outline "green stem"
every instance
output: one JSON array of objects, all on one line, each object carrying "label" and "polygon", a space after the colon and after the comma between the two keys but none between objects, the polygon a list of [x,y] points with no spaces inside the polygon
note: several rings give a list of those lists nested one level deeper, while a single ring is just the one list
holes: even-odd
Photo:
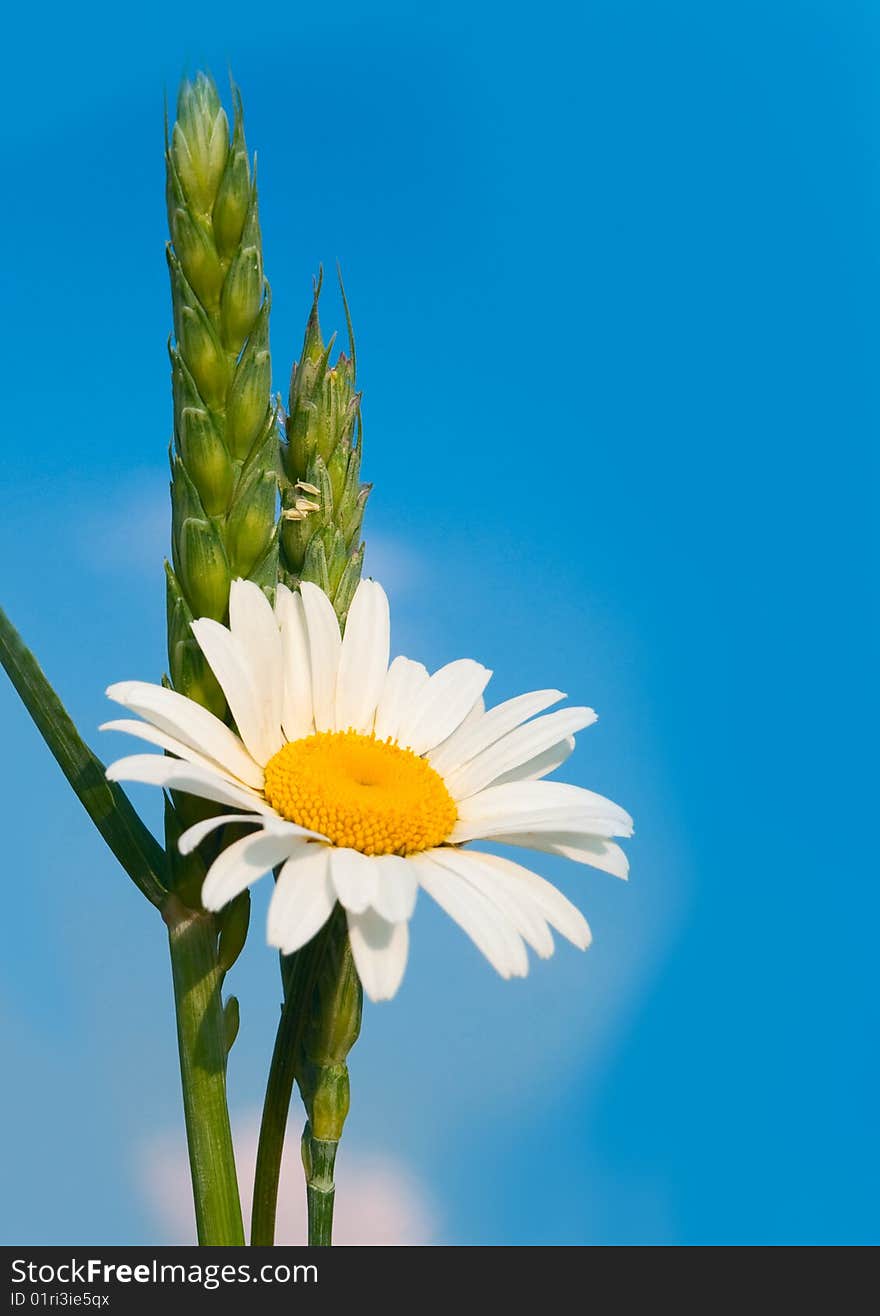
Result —
[{"label": "green stem", "polygon": [[217,925],[213,916],[187,909],[173,893],[166,901],[162,913],[168,929],[178,1035],[183,1100],[199,1243],[203,1245],[244,1245],[244,1236],[226,1094],[227,1037],[221,998],[222,971],[217,958]]},{"label": "green stem", "polygon": [[313,1246],[331,1246],[334,1202],[335,1197],[334,1170],[338,1141],[324,1141],[313,1137],[310,1123],[306,1122],[302,1138],[302,1158],[307,1184],[308,1226],[308,1243]]},{"label": "green stem", "polygon": [[273,1246],[275,1223],[282,1153],[297,1064],[308,1019],[303,1003],[311,1001],[322,957],[332,930],[332,918],[307,946],[282,963],[284,998],[269,1071],[262,1115],[255,1174],[251,1232],[251,1246]]}]

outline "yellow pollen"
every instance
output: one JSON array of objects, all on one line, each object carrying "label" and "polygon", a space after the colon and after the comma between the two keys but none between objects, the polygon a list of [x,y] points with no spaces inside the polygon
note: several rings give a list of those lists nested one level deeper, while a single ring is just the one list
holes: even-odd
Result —
[{"label": "yellow pollen", "polygon": [[396,854],[405,856],[437,846],[447,839],[457,818],[457,809],[440,775],[423,759],[389,739],[384,741],[349,730],[342,732],[322,732],[284,745],[265,765],[265,795],[269,804],[286,819],[327,836],[337,846],[355,849],[367,855]]}]

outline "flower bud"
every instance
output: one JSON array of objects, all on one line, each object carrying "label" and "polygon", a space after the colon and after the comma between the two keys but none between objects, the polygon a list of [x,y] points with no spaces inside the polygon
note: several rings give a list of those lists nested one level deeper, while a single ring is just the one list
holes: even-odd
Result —
[{"label": "flower bud", "polygon": [[265,349],[253,351],[250,343],[236,369],[227,400],[227,420],[226,439],[233,457],[242,460],[246,459],[266,421],[268,411],[271,404],[271,365],[269,351]]},{"label": "flower bud", "polygon": [[252,477],[244,477],[241,481],[226,524],[226,542],[232,576],[249,578],[255,565],[263,556],[272,538],[275,525],[275,509],[277,497],[277,478],[275,472],[254,465]]},{"label": "flower bud", "polygon": [[179,349],[187,364],[199,392],[209,407],[215,410],[222,410],[228,388],[229,370],[223,349],[211,324],[199,305],[194,307],[184,306],[180,310],[178,336]]},{"label": "flower bud", "polygon": [[302,574],[308,544],[314,533],[314,527],[317,523],[314,518],[299,513],[297,519],[288,519],[283,512],[280,533],[281,543],[288,571],[297,577]]},{"label": "flower bud", "polygon": [[204,409],[204,402],[199,393],[191,374],[182,358],[178,349],[173,343],[169,343],[169,354],[172,365],[172,387],[174,410],[175,417],[179,416],[186,407],[191,407],[197,409]]},{"label": "flower bud", "polygon": [[252,186],[246,145],[244,135],[240,95],[236,88],[233,93],[235,104],[233,139],[213,209],[213,220],[214,234],[218,250],[224,256],[230,255],[239,244],[251,206],[255,204],[255,192]]},{"label": "flower bud", "polygon": [[349,559],[345,541],[340,531],[334,528],[329,528],[325,533],[325,549],[327,560],[327,568],[329,587],[327,592],[332,600],[334,598]]},{"label": "flower bud", "polygon": [[255,246],[248,246],[240,249],[233,260],[223,286],[221,302],[221,330],[226,350],[237,355],[254,326],[263,295],[263,271],[259,249]]},{"label": "flower bud", "polygon": [[191,631],[192,614],[182,594],[179,583],[170,565],[165,562],[169,666],[172,687],[200,703],[218,716],[225,717],[226,705],[222,691]]},{"label": "flower bud", "polygon": [[367,499],[372,488],[371,484],[361,485],[354,502],[346,501],[344,512],[341,518],[341,527],[348,547],[352,548],[359,537],[360,533]]},{"label": "flower bud", "polygon": [[173,128],[170,150],[177,175],[191,205],[206,215],[211,212],[229,152],[229,131],[227,118],[212,80],[199,73],[194,83],[184,81],[180,91],[177,109],[177,121]]},{"label": "flower bud", "polygon": [[221,516],[228,507],[234,480],[233,468],[225,445],[219,436],[208,412],[201,408],[185,407],[179,413],[178,446],[189,475],[199,492],[202,503],[209,516]]},{"label": "flower bud", "polygon": [[221,621],[226,617],[231,577],[228,564],[219,535],[209,521],[189,517],[182,523],[178,537],[176,567],[183,584],[194,616],[211,618]]},{"label": "flower bud", "polygon": [[201,705],[221,719],[226,716],[227,708],[225,697],[197,642],[191,635],[187,640],[169,645],[170,676],[175,689]]},{"label": "flower bud", "polygon": [[319,534],[313,534],[308,543],[304,559],[301,578],[317,585],[329,595],[329,578],[326,555],[324,545]]},{"label": "flower bud", "polygon": [[172,547],[176,546],[180,537],[184,521],[191,517],[196,520],[206,519],[203,505],[199,496],[199,492],[179,454],[171,452],[170,461],[172,478],[171,489],[172,519]]},{"label": "flower bud", "polygon": [[364,546],[360,545],[349,557],[333,599],[334,607],[341,622],[346,618],[353,597],[361,577],[364,555]]},{"label": "flower bud", "polygon": [[202,223],[196,220],[184,208],[177,208],[169,215],[173,245],[185,277],[198,298],[203,302],[213,305],[218,301],[224,280],[224,273],[215,247]]},{"label": "flower bud", "polygon": [[[321,335],[318,311],[322,274],[315,283],[312,308],[308,320],[300,359],[294,364],[291,375],[287,424],[288,456],[288,469],[291,479],[296,479],[306,470],[315,453],[320,447],[322,420],[326,412],[323,394],[331,345],[325,348]],[[324,442],[325,456],[329,452]]]},{"label": "flower bud", "polygon": [[293,413],[289,414],[285,425],[287,440],[287,458],[284,466],[292,476],[307,470],[317,450],[317,407],[312,403],[301,403]]},{"label": "flower bud", "polygon": [[342,501],[351,452],[350,443],[346,440],[342,440],[333,450],[327,463],[327,468],[332,490],[332,503],[333,507],[339,507]]}]

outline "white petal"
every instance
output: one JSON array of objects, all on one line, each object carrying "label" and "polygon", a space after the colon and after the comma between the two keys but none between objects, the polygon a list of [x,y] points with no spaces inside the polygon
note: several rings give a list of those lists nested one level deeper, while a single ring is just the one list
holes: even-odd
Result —
[{"label": "white petal", "polygon": [[532,782],[513,782],[488,788],[458,803],[459,820],[450,838],[456,843],[506,832],[555,829],[563,831],[584,832],[597,836],[632,835],[632,820],[626,812],[610,800],[582,788],[559,782],[536,781]]},{"label": "white petal", "polygon": [[182,833],[178,841],[178,848],[183,855],[191,853],[204,838],[219,827],[229,824],[259,824],[263,831],[275,835],[285,835],[294,840],[310,840],[327,841],[326,837],[276,817],[253,813],[251,814],[226,814],[212,817],[195,824]]},{"label": "white petal", "polygon": [[390,648],[390,616],[388,600],[382,587],[372,580],[362,580],[357,588],[349,610],[341,649],[336,689],[336,727],[341,730],[352,729],[365,735],[373,731],[376,712],[383,689],[388,668]]},{"label": "white petal", "polygon": [[267,930],[267,943],[280,949],[283,954],[291,954],[307,943],[324,924],[332,912],[337,898],[330,878],[328,846],[304,845],[296,848],[281,870],[269,907]]},{"label": "white petal", "polygon": [[282,725],[287,740],[294,741],[309,735],[314,731],[314,720],[311,671],[308,638],[303,602],[300,595],[279,584],[276,589],[276,601],[275,608],[280,627],[282,651],[283,684]]},{"label": "white petal", "polygon": [[587,789],[565,782],[536,781],[514,783],[488,788],[461,802],[460,813],[466,817],[494,817],[498,812],[508,810],[543,808],[581,809],[585,812],[596,812],[615,817],[631,825],[632,819],[621,807],[610,800]]},{"label": "white petal", "polygon": [[262,797],[242,786],[235,785],[219,774],[193,764],[160,755],[134,755],[118,760],[106,769],[107,780],[137,782],[182,791],[211,801],[264,814],[276,816]]},{"label": "white petal", "polygon": [[494,780],[491,785],[501,785],[513,781],[527,781],[540,779],[550,774],[567,761],[576,746],[574,736],[568,736],[551,747]]},{"label": "white petal", "polygon": [[339,624],[332,604],[323,590],[311,583],[303,582],[300,587],[308,634],[315,726],[318,732],[336,730],[335,697],[341,642]]},{"label": "white petal", "polygon": [[406,921],[412,916],[416,902],[418,883],[415,871],[409,860],[400,856],[390,855],[372,856],[370,860],[376,874],[372,905],[379,914],[389,922]]},{"label": "white petal", "polygon": [[544,810],[521,811],[500,816],[492,820],[458,820],[447,839],[448,844],[459,845],[476,840],[497,840],[501,837],[527,833],[562,832],[586,836],[608,838],[631,834],[615,819],[557,807]]},{"label": "white petal", "polygon": [[594,722],[597,718],[594,710],[587,708],[567,708],[538,718],[514,729],[459,768],[444,775],[445,785],[455,800],[466,798],[485,788],[497,778],[516,768],[555,745],[561,738],[569,736]]},{"label": "white petal", "polygon": [[283,692],[282,646],[279,625],[271,604],[262,589],[253,582],[239,579],[232,582],[230,592],[229,615],[231,632],[249,658],[251,670],[262,710],[267,743],[275,746],[273,753],[284,743],[281,731]]},{"label": "white petal", "polygon": [[554,948],[553,939],[541,910],[529,896],[527,887],[502,880],[491,866],[482,862],[484,856],[477,852],[457,850],[451,847],[440,847],[433,852],[433,857],[478,890],[503,914],[522,937],[543,959],[552,955]]},{"label": "white petal", "polygon": [[492,674],[490,670],[470,659],[460,659],[446,665],[435,672],[421,689],[412,709],[402,722],[397,736],[402,746],[411,748],[416,754],[423,754],[451,735],[468,714],[476,700],[482,693]]},{"label": "white petal", "polygon": [[236,841],[224,849],[209,869],[202,886],[201,900],[207,910],[218,911],[242,891],[284,859],[288,858],[294,848],[301,843],[297,838],[281,832],[261,831]]},{"label": "white petal", "polygon": [[500,704],[486,712],[483,717],[463,723],[459,730],[429,754],[430,763],[442,774],[453,770],[487,748],[504,735],[530,718],[565,697],[561,691],[549,689],[524,694]]},{"label": "white petal", "polygon": [[424,665],[399,655],[391,663],[386,676],[376,713],[374,732],[377,739],[384,740],[388,738],[397,739],[400,727],[412,708],[428,679],[427,669]]},{"label": "white petal", "polygon": [[163,749],[183,760],[217,773],[235,784],[241,784],[236,777],[216,762],[191,748],[183,742],[145,722],[132,719],[118,719],[103,724],[99,727],[99,731],[116,731],[131,735]]},{"label": "white petal", "polygon": [[178,849],[182,855],[189,855],[212,831],[230,824],[253,824],[264,828],[268,820],[264,815],[251,813],[249,814],[224,814],[216,815],[192,825],[181,834],[178,840]]},{"label": "white petal", "polygon": [[401,982],[407,961],[409,938],[407,922],[388,923],[371,909],[361,915],[348,911],[347,918],[352,953],[365,993],[374,1001],[387,1000],[394,996]]},{"label": "white petal", "polygon": [[226,698],[240,735],[252,757],[263,767],[281,745],[280,723],[273,735],[268,730],[265,704],[257,687],[255,672],[250,657],[239,640],[228,629],[212,619],[202,618],[191,622],[191,628]]},{"label": "white petal", "polygon": [[531,849],[563,857],[582,864],[591,866],[626,880],[629,872],[629,861],[621,847],[606,838],[584,834],[560,832],[549,830],[540,832],[499,833],[492,836],[492,842]]},{"label": "white petal", "polygon": [[377,877],[377,869],[372,858],[352,849],[332,847],[330,858],[331,877],[340,903],[347,909],[355,913],[361,913],[373,903]]},{"label": "white petal", "polygon": [[409,862],[415,865],[420,884],[440,906],[466,933],[502,977],[525,976],[528,970],[528,958],[522,939],[503,914],[476,889],[437,860],[432,850],[411,857]]},{"label": "white petal", "polygon": [[427,757],[435,770],[442,771],[442,768],[436,768],[437,763],[444,763],[448,761],[450,768],[458,766],[460,756],[456,747],[469,736],[475,724],[485,716],[485,701],[482,694],[476,701],[460,725],[444,740],[431,750]]},{"label": "white petal", "polygon": [[521,886],[529,895],[550,925],[580,949],[585,949],[591,944],[592,936],[586,920],[580,911],[552,884],[529,869],[506,858],[491,854],[480,854],[481,860],[496,872],[500,880],[504,881],[509,885]]},{"label": "white petal", "polygon": [[215,762],[240,781],[257,789],[262,789],[263,776],[261,767],[255,763],[238,736],[218,718],[192,700],[174,691],[158,685],[135,681],[113,684],[106,691],[108,697],[141,716],[158,729],[174,737]]}]

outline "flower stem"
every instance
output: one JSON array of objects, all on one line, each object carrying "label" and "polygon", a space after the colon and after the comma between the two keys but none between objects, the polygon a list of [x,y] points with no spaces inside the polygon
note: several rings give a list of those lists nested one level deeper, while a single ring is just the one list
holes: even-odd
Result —
[{"label": "flower stem", "polygon": [[172,893],[165,902],[162,913],[168,929],[178,1035],[182,1089],[198,1237],[200,1245],[241,1245],[245,1242],[226,1096],[227,1036],[221,998],[223,971],[218,962],[216,921],[214,917],[188,908]]},{"label": "flower stem", "polygon": [[[311,1002],[325,951],[334,931],[335,918],[331,918],[309,944],[293,955],[282,959],[282,975],[284,998],[268,1077],[261,1122],[255,1173],[251,1234],[251,1246],[273,1246],[280,1171],[288,1114],[305,1032],[309,1022],[307,1003]],[[311,1213],[310,1209],[310,1238],[311,1243]]]},{"label": "flower stem", "polygon": [[317,1139],[313,1136],[310,1122],[306,1122],[302,1138],[302,1158],[307,1184],[308,1228],[308,1243],[314,1246],[331,1246],[335,1187],[333,1176],[338,1140],[330,1141]]}]

